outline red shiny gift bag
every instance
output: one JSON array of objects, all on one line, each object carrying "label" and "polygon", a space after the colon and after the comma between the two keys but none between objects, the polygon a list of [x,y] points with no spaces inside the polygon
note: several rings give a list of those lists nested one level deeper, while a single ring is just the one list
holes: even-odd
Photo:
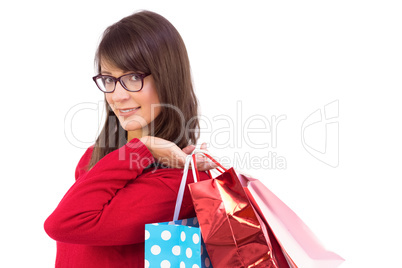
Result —
[{"label": "red shiny gift bag", "polygon": [[[217,164],[222,169],[217,168],[222,174],[209,180],[195,182],[189,185],[191,195],[203,238],[210,258],[213,266],[218,268],[235,267],[257,267],[282,268],[285,266],[279,266],[275,257],[272,253],[272,247],[263,225],[251,204],[246,193],[233,168],[226,169],[204,151],[200,150],[194,150],[192,157],[195,163],[195,153],[201,152]],[[198,179],[198,171],[194,163],[192,170],[194,174],[193,177]]]}]

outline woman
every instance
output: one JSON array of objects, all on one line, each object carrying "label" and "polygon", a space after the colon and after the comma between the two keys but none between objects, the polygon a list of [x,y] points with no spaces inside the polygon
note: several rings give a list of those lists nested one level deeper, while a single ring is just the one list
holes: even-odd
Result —
[{"label": "woman", "polygon": [[[96,59],[99,75],[94,77],[95,84],[105,93],[107,115],[105,125],[94,145],[85,152],[78,164],[75,175],[76,181],[63,198],[56,209],[45,222],[45,229],[49,236],[57,241],[56,267],[144,267],[144,224],[149,223],[169,221],[173,218],[174,208],[181,178],[183,174],[184,158],[194,150],[199,134],[199,124],[197,116],[197,100],[192,87],[189,62],[185,46],[177,30],[163,17],[153,12],[143,11],[127,17],[107,28],[97,50]],[[179,218],[187,218],[195,216],[190,194],[186,188]],[[216,167],[213,163],[199,158],[197,167],[203,171]],[[200,172],[200,180],[209,179],[207,172]],[[193,182],[192,172],[188,173],[187,183]],[[200,148],[206,149],[205,142]]]}]

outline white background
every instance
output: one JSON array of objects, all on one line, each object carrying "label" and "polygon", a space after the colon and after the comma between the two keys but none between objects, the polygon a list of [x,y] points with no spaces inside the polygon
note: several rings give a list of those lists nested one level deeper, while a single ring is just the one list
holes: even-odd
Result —
[{"label": "white background", "polygon": [[[249,138],[256,143],[270,143],[270,147],[262,149],[227,136],[232,142],[225,147],[220,145],[226,134],[216,135],[205,130],[199,142],[209,142],[211,152],[216,156],[232,158],[236,154],[262,158],[273,152],[286,160],[286,169],[243,167],[248,173],[261,180],[300,216],[328,249],[340,255],[347,260],[341,267],[399,267],[402,233],[400,181],[401,177],[401,120],[402,110],[400,101],[402,62],[402,9],[399,1],[284,1],[278,2],[248,1],[202,1],[195,3],[176,1],[15,1],[0,6],[1,43],[1,150],[2,154],[0,195],[1,217],[0,239],[3,246],[0,255],[0,267],[54,267],[55,243],[43,231],[43,223],[73,182],[75,166],[87,147],[93,143],[98,130],[100,113],[103,108],[103,96],[90,79],[94,74],[93,58],[100,36],[106,27],[137,10],[146,9],[158,12],[172,22],[182,35],[188,49],[196,92],[200,101],[202,113],[216,129],[223,126],[213,117],[220,115],[232,117],[237,127],[232,133],[238,133],[245,124],[236,119],[240,101],[243,120],[259,115],[270,120],[272,116],[287,116],[277,127],[276,148],[271,145],[271,133],[257,133]],[[333,168],[310,155],[301,142],[301,124],[310,114],[334,101],[339,102],[339,165]],[[316,149],[326,141],[322,125],[314,130],[322,132],[309,141]],[[261,119],[254,127],[263,128]],[[100,110],[94,110],[100,103]]]}]

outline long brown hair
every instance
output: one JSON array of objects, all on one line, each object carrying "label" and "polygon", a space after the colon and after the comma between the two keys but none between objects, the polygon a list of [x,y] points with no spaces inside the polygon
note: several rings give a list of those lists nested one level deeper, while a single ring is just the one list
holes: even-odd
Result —
[{"label": "long brown hair", "polygon": [[[162,138],[174,142],[178,147],[183,148],[190,144],[196,144],[199,137],[198,101],[194,92],[191,77],[190,65],[185,45],[180,35],[174,26],[166,19],[160,15],[150,11],[140,11],[124,18],[106,29],[96,52],[95,63],[99,72],[101,72],[101,61],[104,61],[126,72],[133,71],[152,74],[161,106],[161,110],[158,116],[153,120],[149,135]],[[127,132],[121,126],[118,119],[106,101],[106,119],[105,124],[95,143],[93,152],[88,169],[92,168],[102,157],[127,143]]]}]

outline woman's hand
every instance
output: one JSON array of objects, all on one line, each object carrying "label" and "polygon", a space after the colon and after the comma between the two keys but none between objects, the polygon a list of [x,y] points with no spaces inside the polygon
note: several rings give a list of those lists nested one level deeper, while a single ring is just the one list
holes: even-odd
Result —
[{"label": "woman's hand", "polygon": [[[185,162],[187,155],[191,154],[195,148],[194,144],[186,147],[182,150],[174,143],[161,138],[150,136],[145,136],[139,139],[144,143],[157,161],[163,164],[173,168],[184,168]],[[215,168],[218,166],[204,155],[200,154],[196,154],[196,159],[197,167],[199,171],[203,171]],[[202,142],[200,149],[207,150],[207,144]]]}]

